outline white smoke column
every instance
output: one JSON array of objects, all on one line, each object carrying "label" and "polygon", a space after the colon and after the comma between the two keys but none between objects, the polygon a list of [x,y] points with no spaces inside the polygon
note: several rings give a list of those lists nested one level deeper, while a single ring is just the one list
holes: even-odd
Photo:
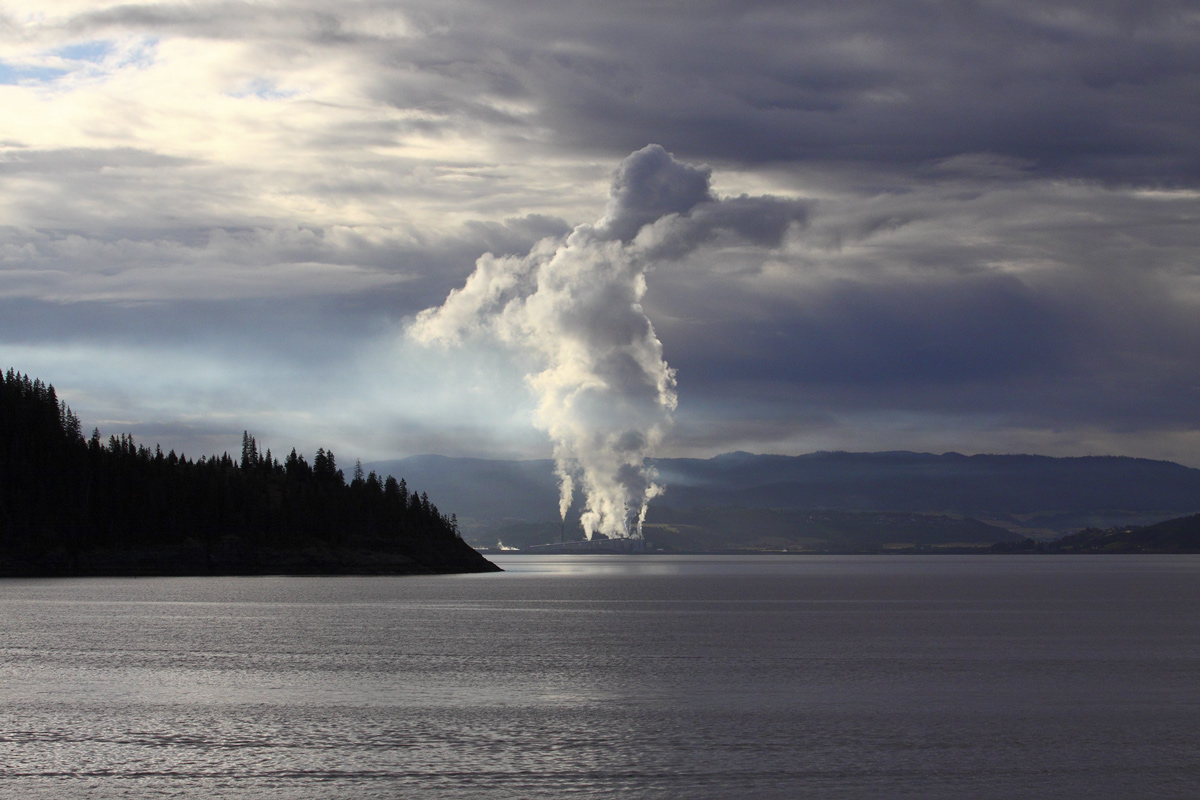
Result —
[{"label": "white smoke column", "polygon": [[[584,494],[583,528],[589,540],[597,531],[609,537],[639,536],[649,501],[663,491],[646,461],[669,430],[676,401],[674,373],[663,359],[662,346],[640,304],[646,290],[645,272],[654,259],[685,254],[722,227],[750,239],[761,238],[765,225],[776,244],[787,224],[799,215],[798,207],[780,201],[716,200],[709,192],[710,169],[680,163],[658,145],[651,145],[627,157],[617,171],[605,216],[594,225],[580,225],[563,241],[544,239],[525,258],[483,255],[463,287],[452,291],[442,306],[420,312],[409,333],[421,342],[451,344],[471,333],[493,336],[536,356],[543,369],[526,377],[538,400],[536,423],[552,438],[560,491],[560,514],[565,518],[577,485]],[[775,206],[788,207],[782,215]]]},{"label": "white smoke column", "polygon": [[548,368],[528,379],[539,399],[536,418],[555,444],[555,458],[561,483],[560,514],[569,507],[576,475],[586,500],[581,522],[589,539],[597,531],[614,538],[640,534],[640,522],[650,499],[660,491],[644,461],[666,434],[676,402],[673,373],[662,358],[662,347],[639,303],[646,289],[642,263],[620,241],[597,241],[589,231],[577,230],[551,259],[538,264],[537,291],[518,302],[510,303],[501,318],[510,339],[521,338],[539,352]]}]

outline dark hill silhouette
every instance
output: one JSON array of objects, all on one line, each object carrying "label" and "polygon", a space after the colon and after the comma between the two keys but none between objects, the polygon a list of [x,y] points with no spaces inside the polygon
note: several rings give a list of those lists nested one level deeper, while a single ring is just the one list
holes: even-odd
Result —
[{"label": "dark hill silhouette", "polygon": [[1089,528],[1051,542],[1037,542],[1028,538],[1018,542],[998,543],[991,548],[992,552],[1005,553],[1023,552],[1034,553],[1136,553],[1153,554],[1200,553],[1200,514],[1168,520],[1147,526],[1104,529]]},{"label": "dark hill silhouette", "polygon": [[97,430],[85,441],[78,418],[57,397],[53,387],[10,370],[0,377],[0,576],[100,575],[309,574],[387,574],[491,571],[497,569],[460,539],[455,518],[444,516],[425,494],[409,490],[405,481],[357,473],[348,485],[332,453],[319,449],[312,464],[294,451],[281,463],[245,433],[240,461],[225,455],[195,460],[139,445],[128,434],[102,442]]}]

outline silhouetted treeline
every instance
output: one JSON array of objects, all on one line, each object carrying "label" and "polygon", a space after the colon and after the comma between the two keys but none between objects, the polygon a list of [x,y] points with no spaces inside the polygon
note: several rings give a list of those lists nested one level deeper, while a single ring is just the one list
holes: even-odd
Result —
[{"label": "silhouetted treeline", "polygon": [[[92,554],[173,550],[176,558],[196,563],[186,569],[154,568],[153,572],[253,572],[293,565],[293,571],[457,571],[458,562],[481,569],[490,567],[458,537],[456,518],[445,515],[425,496],[409,489],[404,482],[357,470],[348,484],[331,451],[318,450],[311,464],[293,449],[282,461],[260,448],[252,435],[245,433],[239,459],[226,454],[194,460],[137,444],[131,435],[84,438],[79,418],[58,398],[52,386],[10,370],[0,378],[0,552],[9,558],[9,575],[23,571],[11,563],[59,564],[62,572],[97,572],[78,560]],[[351,564],[366,552],[393,553],[385,565]],[[279,554],[306,550],[326,555],[301,558]],[[114,568],[110,572],[136,572],[136,563]],[[349,559],[328,555],[331,551],[361,554]],[[410,570],[397,566],[408,559],[417,564]]]}]

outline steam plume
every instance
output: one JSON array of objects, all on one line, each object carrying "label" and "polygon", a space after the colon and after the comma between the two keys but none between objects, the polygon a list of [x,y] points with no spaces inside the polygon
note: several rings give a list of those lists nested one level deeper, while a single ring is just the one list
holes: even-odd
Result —
[{"label": "steam plume", "polygon": [[560,514],[565,517],[578,487],[585,500],[581,521],[589,540],[597,531],[609,537],[639,536],[649,501],[663,491],[646,460],[668,432],[677,401],[674,371],[664,362],[662,346],[641,306],[648,267],[657,259],[681,257],[723,229],[756,243],[777,245],[788,225],[805,214],[799,203],[767,198],[716,199],[710,192],[710,169],[678,162],[659,145],[651,145],[628,156],[616,171],[605,215],[594,224],[579,225],[564,240],[544,239],[525,257],[482,255],[462,289],[452,290],[443,305],[419,313],[409,334],[424,343],[456,344],[465,335],[490,335],[536,356],[542,370],[526,377],[539,401],[535,420],[551,437],[560,489]]}]

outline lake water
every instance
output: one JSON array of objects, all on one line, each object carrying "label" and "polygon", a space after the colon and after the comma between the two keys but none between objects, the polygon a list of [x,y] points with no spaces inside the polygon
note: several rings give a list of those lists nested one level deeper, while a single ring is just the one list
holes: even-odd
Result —
[{"label": "lake water", "polygon": [[0,796],[18,798],[508,798],[1195,797],[1200,783],[1200,556],[733,557],[510,556],[497,558],[505,574],[445,577],[0,580]]}]

